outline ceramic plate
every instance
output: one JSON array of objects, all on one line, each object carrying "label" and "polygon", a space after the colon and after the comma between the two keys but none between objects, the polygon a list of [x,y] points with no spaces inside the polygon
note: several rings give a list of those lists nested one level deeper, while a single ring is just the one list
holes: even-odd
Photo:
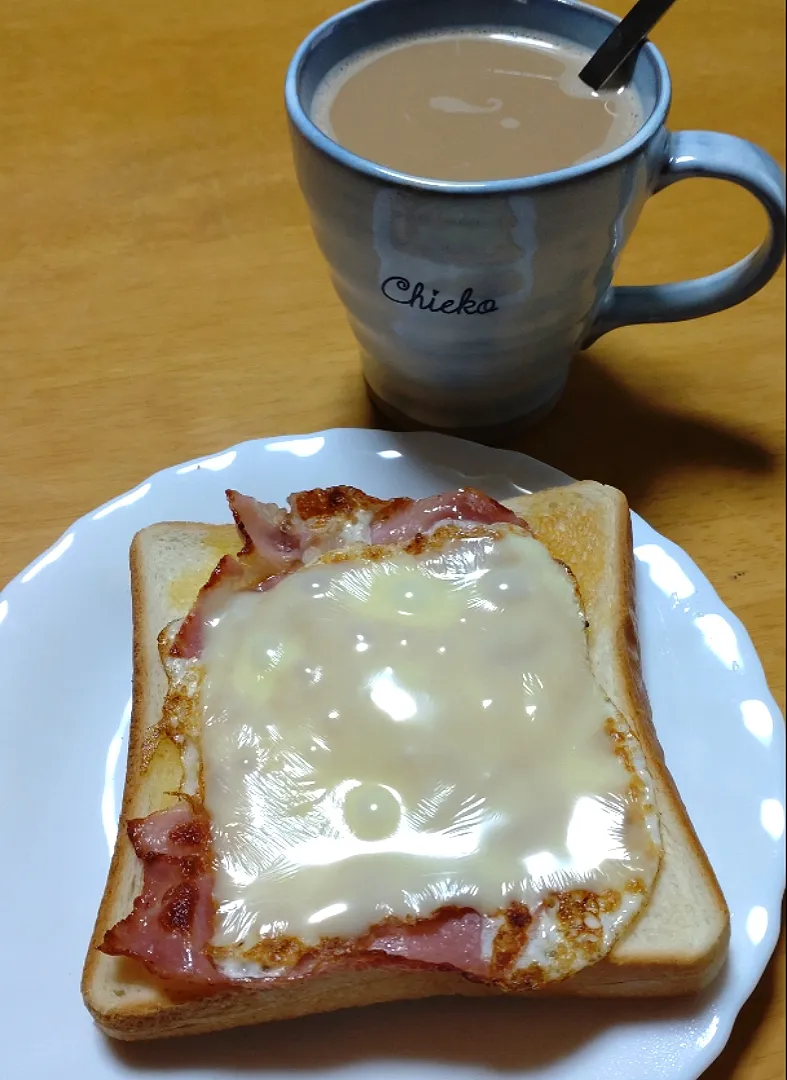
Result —
[{"label": "ceramic plate", "polygon": [[131,622],[127,555],[134,532],[158,520],[222,521],[229,517],[222,491],[229,486],[281,503],[292,490],[347,482],[380,496],[422,495],[471,483],[500,498],[569,481],[567,477],[528,457],[430,434],[397,435],[365,430],[335,430],[312,435],[248,442],[211,457],[168,469],[77,522],[55,545],[8,585],[0,600],[0,795],[4,949],[0,1019],[4,1076],[104,1080],[160,1074],[171,1080],[256,1076],[264,1080],[486,1080],[695,1080],[723,1048],[737,1014],[758,980],[777,941],[784,876],[784,728],[748,635],[688,556],[634,515],[638,597],[645,675],[665,755],[733,913],[729,966],[711,990],[698,999],[668,1002],[431,1001],[376,1007],[171,1043],[120,1044],[101,1037],[81,1004],[78,980],[115,837],[129,715]]}]

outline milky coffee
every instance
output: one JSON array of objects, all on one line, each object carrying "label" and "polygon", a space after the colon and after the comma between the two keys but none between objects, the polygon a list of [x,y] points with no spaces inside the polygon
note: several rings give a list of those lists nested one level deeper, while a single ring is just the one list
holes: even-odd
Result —
[{"label": "milky coffee", "polygon": [[427,36],[403,38],[355,55],[332,70],[318,87],[310,113],[316,125],[338,143],[362,157],[407,174],[451,181],[489,180],[540,174],[596,158],[624,144],[643,124],[642,105],[633,89],[595,94],[577,77],[592,51],[557,38],[479,30],[440,32]]}]

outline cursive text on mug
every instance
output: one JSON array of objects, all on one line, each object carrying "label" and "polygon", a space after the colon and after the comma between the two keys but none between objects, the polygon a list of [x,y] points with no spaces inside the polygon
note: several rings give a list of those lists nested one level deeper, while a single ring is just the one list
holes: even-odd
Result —
[{"label": "cursive text on mug", "polygon": [[452,298],[439,299],[441,290],[430,288],[431,296],[427,298],[425,285],[421,282],[412,283],[406,278],[394,274],[383,281],[381,287],[382,294],[392,302],[420,310],[443,314],[468,315],[482,315],[499,310],[495,299],[475,300],[472,287],[465,288],[458,299]]}]

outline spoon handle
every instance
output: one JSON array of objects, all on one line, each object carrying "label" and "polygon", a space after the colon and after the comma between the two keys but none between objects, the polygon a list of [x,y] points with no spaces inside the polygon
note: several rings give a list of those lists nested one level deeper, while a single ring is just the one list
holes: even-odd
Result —
[{"label": "spoon handle", "polygon": [[580,72],[578,77],[595,91],[600,90],[647,36],[655,25],[676,0],[638,0],[623,19],[619,22]]}]

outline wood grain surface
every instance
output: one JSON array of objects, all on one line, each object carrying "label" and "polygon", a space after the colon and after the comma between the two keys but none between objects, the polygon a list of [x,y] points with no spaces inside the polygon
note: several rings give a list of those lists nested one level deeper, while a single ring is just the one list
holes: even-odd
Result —
[{"label": "wood grain surface", "polygon": [[[281,87],[288,59],[304,33],[340,6],[330,0],[201,0],[190,5],[166,0],[0,0],[0,285],[3,418],[0,428],[0,581],[9,580],[78,516],[166,466],[246,438],[378,422],[363,396],[354,344],[311,235],[292,171]],[[646,519],[688,551],[750,630],[778,701],[784,704],[784,271],[767,289],[739,309],[692,323],[618,331],[578,360],[565,398],[544,425],[508,442],[574,475],[617,484]],[[686,0],[669,14],[654,36],[671,66],[675,87],[672,127],[723,129],[757,141],[784,164],[784,8],[782,0]],[[638,284],[709,272],[742,255],[760,239],[764,217],[753,199],[728,185],[699,181],[673,187],[649,202],[618,277]],[[736,1024],[729,1046],[706,1080],[784,1080],[785,955],[783,938],[776,957]],[[624,1],[607,5],[622,14]]]}]

